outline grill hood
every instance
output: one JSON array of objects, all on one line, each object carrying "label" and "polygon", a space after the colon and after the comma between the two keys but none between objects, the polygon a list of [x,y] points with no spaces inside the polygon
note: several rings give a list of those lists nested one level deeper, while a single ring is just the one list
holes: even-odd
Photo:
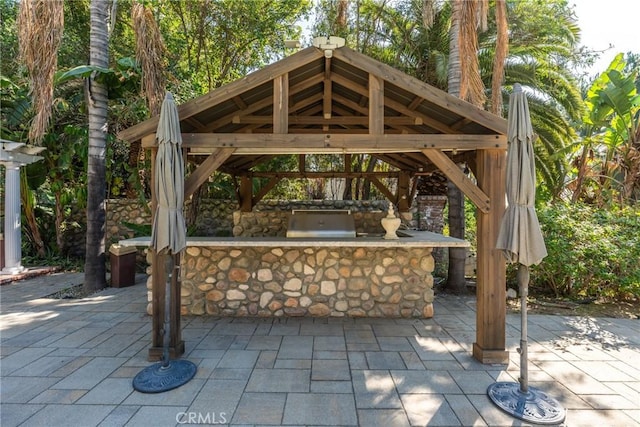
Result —
[{"label": "grill hood", "polygon": [[353,216],[349,210],[293,210],[289,219],[286,235],[289,238],[356,238],[355,224]]}]

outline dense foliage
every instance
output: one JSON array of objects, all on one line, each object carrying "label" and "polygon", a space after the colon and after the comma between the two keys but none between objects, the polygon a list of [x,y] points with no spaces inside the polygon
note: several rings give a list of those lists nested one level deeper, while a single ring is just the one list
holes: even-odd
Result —
[{"label": "dense foliage", "polygon": [[640,209],[629,208],[605,210],[580,203],[574,204],[557,203],[540,208],[538,212],[548,252],[548,256],[537,266],[532,267],[532,287],[558,296],[609,297],[621,298],[640,297]]}]

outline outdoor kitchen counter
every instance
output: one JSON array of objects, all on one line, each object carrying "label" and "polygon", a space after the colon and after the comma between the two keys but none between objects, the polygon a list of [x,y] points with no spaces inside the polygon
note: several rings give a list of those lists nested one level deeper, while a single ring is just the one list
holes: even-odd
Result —
[{"label": "outdoor kitchen counter", "polygon": [[[469,246],[468,242],[425,231],[406,230],[409,236],[393,240],[383,239],[381,234],[369,235],[351,238],[224,237],[188,237],[181,259],[180,302],[182,315],[247,316],[278,317],[286,316],[377,317],[429,318],[433,316],[433,273],[435,266],[432,251],[436,247]],[[150,237],[140,237],[120,241],[121,246],[150,247]],[[152,281],[150,276],[147,283],[150,301],[152,301]],[[151,302],[146,310],[151,312]]]},{"label": "outdoor kitchen counter", "polygon": [[[408,231],[399,231],[399,235],[404,235],[396,240],[383,239],[381,234],[359,236],[355,238],[298,238],[276,237],[187,237],[186,247],[253,247],[257,246],[272,247],[433,247],[470,247],[469,242],[435,233],[426,231],[406,230]],[[123,246],[149,247],[151,239],[147,236],[120,240],[118,245]]]}]

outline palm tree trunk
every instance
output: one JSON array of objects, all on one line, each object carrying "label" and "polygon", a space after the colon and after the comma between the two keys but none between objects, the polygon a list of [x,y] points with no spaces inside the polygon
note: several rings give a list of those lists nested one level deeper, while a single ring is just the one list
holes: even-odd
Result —
[{"label": "palm tree trunk", "polygon": [[[463,0],[452,0],[452,18],[450,30],[449,60],[448,73],[448,92],[455,96],[460,97],[462,80],[462,70],[460,56],[460,29]],[[449,208],[448,212],[449,232],[450,236],[464,239],[465,230],[464,201],[464,195],[453,183],[449,182],[447,192]],[[466,249],[450,247],[449,252],[449,259],[446,288],[455,293],[461,293],[466,287],[465,275]]]},{"label": "palm tree trunk", "polygon": [[[106,219],[105,206],[106,184],[106,146],[108,125],[107,120],[107,88],[92,77],[88,81],[88,109],[89,131],[87,198],[87,228],[84,288],[89,291],[103,289],[106,285],[106,268],[105,239]],[[105,0],[91,0],[90,9],[91,24],[90,31],[90,65],[108,68],[108,20],[109,2]]]},{"label": "palm tree trunk", "polygon": [[502,117],[503,102],[502,99],[502,86],[504,78],[505,61],[508,54],[509,41],[506,2],[505,0],[497,0],[495,6],[495,11],[497,31],[496,44],[496,53],[494,59],[492,80],[491,101],[491,112]]},{"label": "palm tree trunk", "polygon": [[[448,183],[448,196],[449,210],[448,216],[450,236],[462,239],[465,239],[465,216],[464,195],[450,180]],[[465,268],[467,253],[467,248],[457,248],[451,247],[449,250],[449,262],[447,278],[447,289],[452,292],[457,294],[464,293],[466,289]]]},{"label": "palm tree trunk", "polygon": [[452,9],[451,24],[449,32],[449,52],[448,75],[448,93],[455,96],[460,97],[461,87],[461,78],[462,70],[460,60],[460,18],[463,0],[452,0],[451,5]]}]

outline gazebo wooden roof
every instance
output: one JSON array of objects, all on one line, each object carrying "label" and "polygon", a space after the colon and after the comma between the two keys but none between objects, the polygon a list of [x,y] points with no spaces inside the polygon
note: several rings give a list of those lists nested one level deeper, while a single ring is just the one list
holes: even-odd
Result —
[{"label": "gazebo wooden roof", "polygon": [[[346,47],[335,49],[328,53],[315,47],[309,47],[233,82],[178,106],[184,147],[190,159],[200,165],[185,180],[185,197],[189,197],[217,170],[240,177],[240,207],[247,212],[283,177],[348,177],[365,176],[403,212],[408,209],[415,187],[411,182],[422,174],[439,168],[478,208],[478,341],[474,345],[474,355],[482,361],[505,361],[504,292],[504,261],[495,247],[500,219],[504,210],[504,185],[507,124],[504,120],[382,63]],[[355,172],[350,170],[349,156],[358,153],[370,154],[391,165],[391,172],[384,175],[398,177],[397,191],[393,193],[379,181],[380,172]],[[157,143],[155,137],[158,120],[157,116],[120,132],[119,138],[130,142],[141,140],[144,147],[154,151]],[[339,153],[345,156],[344,171],[310,172],[305,169],[305,154]],[[294,172],[273,171],[257,173],[251,168],[276,156],[284,154],[299,154],[299,170]],[[253,176],[270,177],[269,183],[257,194],[251,194]],[[476,178],[475,183],[455,164],[463,160],[469,164]]]},{"label": "gazebo wooden roof", "polygon": [[[417,175],[439,168],[483,211],[488,212],[487,197],[462,175],[454,164],[462,159],[473,161],[474,151],[480,148],[506,148],[506,121],[429,85],[346,47],[334,50],[331,58],[327,58],[320,49],[310,47],[238,80],[179,106],[184,146],[190,156],[199,156],[204,160],[196,173],[186,179],[187,198],[216,170],[247,178],[255,176],[250,168],[279,154],[297,154],[340,153],[346,156],[355,153],[372,154],[392,166],[399,178],[398,193],[392,194],[382,186],[375,173],[368,174],[374,184],[404,212],[408,207],[411,186],[408,182]],[[121,132],[118,137],[127,141],[142,140],[144,147],[153,148],[158,117],[155,117]],[[259,175],[271,177],[269,189],[282,177],[351,176],[358,174],[347,169],[329,174],[305,171],[303,156],[299,170],[288,174],[281,171],[264,172]],[[243,210],[249,210],[263,194],[250,197],[241,190]]]}]

